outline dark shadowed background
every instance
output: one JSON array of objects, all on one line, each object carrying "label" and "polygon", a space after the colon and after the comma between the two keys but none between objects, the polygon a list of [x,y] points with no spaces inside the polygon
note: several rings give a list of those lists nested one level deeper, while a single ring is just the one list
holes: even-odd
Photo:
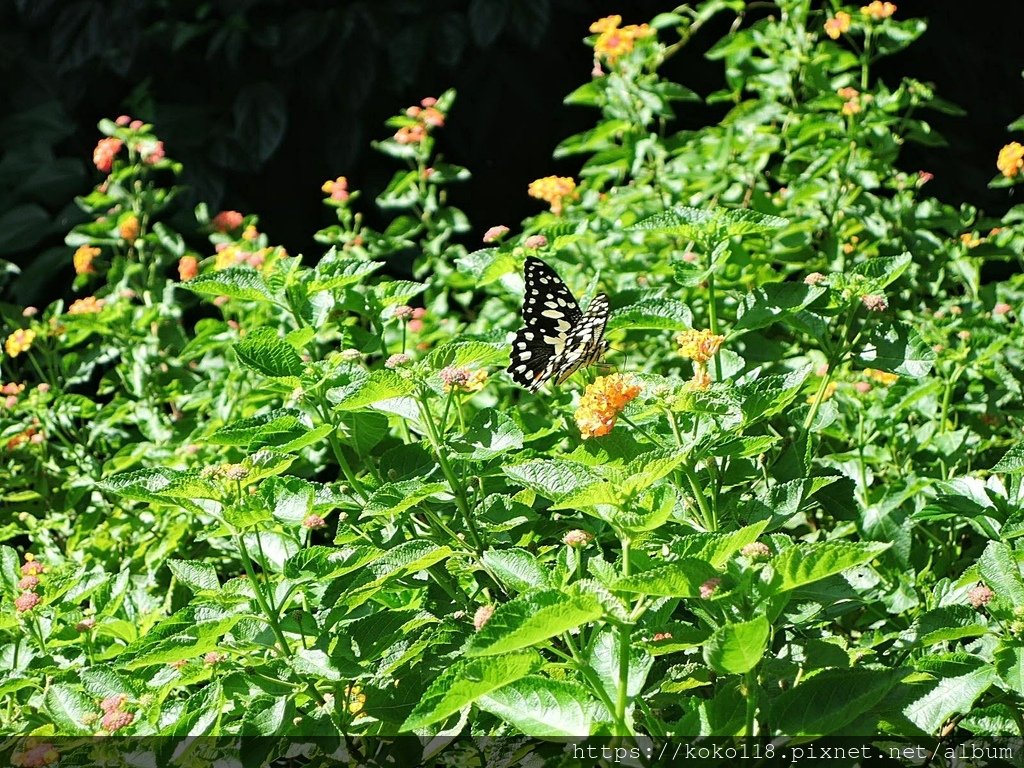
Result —
[{"label": "dark shadowed background", "polygon": [[[552,161],[550,152],[562,138],[593,125],[594,112],[561,104],[563,96],[590,78],[591,58],[582,40],[591,21],[616,12],[628,23],[644,22],[675,4],[650,0],[375,0],[0,0],[0,257],[17,263],[26,272],[4,298],[21,303],[42,303],[63,294],[73,274],[63,234],[80,219],[72,199],[100,180],[90,161],[98,119],[125,113],[154,123],[171,157],[184,163],[188,198],[181,201],[183,214],[197,202],[261,215],[260,229],[293,253],[319,254],[311,234],[332,220],[319,188],[324,179],[344,175],[371,200],[395,171],[392,163],[371,149],[370,141],[388,135],[382,121],[423,97],[454,86],[460,95],[439,138],[445,158],[469,168],[474,177],[452,195],[474,224],[467,243],[495,224],[514,225],[540,205],[525,194],[529,180],[553,173],[574,175],[579,159]],[[1024,3],[982,3],[898,1],[898,16],[925,15],[930,30],[905,53],[880,65],[878,75],[893,85],[904,75],[935,84],[938,95],[966,109],[967,117],[926,116],[950,144],[942,149],[907,146],[900,165],[935,173],[929,192],[951,203],[969,202],[997,215],[1017,201],[1008,190],[988,190],[998,149],[1012,139],[1005,126],[1024,112],[1024,56],[1020,45]],[[723,85],[720,66],[702,55],[729,27],[726,18],[707,27],[666,67],[665,74],[705,96]],[[686,104],[677,126],[690,129],[718,120],[725,110]],[[754,3],[750,15],[768,12]]]}]

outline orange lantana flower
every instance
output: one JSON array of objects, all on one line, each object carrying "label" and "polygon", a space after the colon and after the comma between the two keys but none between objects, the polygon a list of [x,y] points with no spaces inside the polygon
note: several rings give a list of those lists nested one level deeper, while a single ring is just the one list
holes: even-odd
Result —
[{"label": "orange lantana flower", "polygon": [[642,388],[634,376],[615,373],[605,377],[599,377],[586,388],[575,414],[576,422],[584,439],[606,435],[612,430],[619,414],[629,402],[639,395]]}]

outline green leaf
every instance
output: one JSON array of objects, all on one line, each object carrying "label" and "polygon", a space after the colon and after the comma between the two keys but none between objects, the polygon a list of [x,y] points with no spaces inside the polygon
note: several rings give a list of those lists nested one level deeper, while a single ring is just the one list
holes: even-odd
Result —
[{"label": "green leaf", "polygon": [[489,550],[485,552],[482,559],[483,563],[494,576],[507,587],[517,592],[524,592],[531,589],[550,586],[549,572],[537,559],[533,554],[522,549],[505,549],[503,550]]},{"label": "green leaf", "polygon": [[263,279],[259,272],[249,269],[235,267],[218,271],[201,274],[190,280],[180,284],[181,287],[200,295],[213,296],[227,296],[234,299],[251,300],[273,303],[275,297],[273,292]]},{"label": "green leaf", "polygon": [[611,587],[616,591],[667,597],[689,598],[699,596],[701,584],[721,575],[708,562],[692,558],[684,558],[679,560],[618,579]]},{"label": "green leaf", "polygon": [[509,350],[508,345],[478,341],[461,341],[446,343],[436,348],[426,359],[426,363],[429,368],[436,371],[449,367],[479,368],[493,366],[507,366],[509,361]]},{"label": "green leaf", "polygon": [[259,437],[278,432],[288,432],[300,424],[301,412],[296,410],[280,408],[252,417],[234,420],[206,435],[205,440],[213,444],[222,445],[246,446]]},{"label": "green leaf", "polygon": [[425,483],[421,480],[416,479],[391,483],[387,483],[376,490],[367,501],[363,512],[364,516],[385,515],[393,519],[428,498],[450,493],[447,484],[438,482]]},{"label": "green leaf", "polygon": [[795,736],[822,736],[839,731],[880,702],[897,681],[893,670],[854,668],[850,669],[826,669],[808,676],[800,684],[779,693],[772,703],[772,721],[779,732]]},{"label": "green leaf", "polygon": [[[316,680],[329,680],[335,682],[359,676],[362,671],[358,665],[343,659],[331,658],[324,650],[300,648],[288,659],[288,663],[299,675]],[[339,670],[339,661],[345,661],[345,667]]]},{"label": "green leaf", "polygon": [[511,252],[499,250],[498,248],[487,248],[469,253],[456,259],[456,264],[460,272],[468,276],[472,279],[475,286],[480,287],[493,283],[505,275],[516,271],[518,267],[518,262],[516,258]]},{"label": "green leaf", "polygon": [[582,685],[566,680],[554,680],[536,675],[529,675],[479,698],[476,702],[477,706],[497,716],[522,732],[536,738],[591,736],[595,723],[608,722],[612,718],[604,706],[594,698]]},{"label": "green leaf", "polygon": [[888,543],[879,543],[823,542],[823,543],[795,545],[786,549],[773,559],[772,566],[775,575],[770,586],[775,594],[797,588],[829,577],[870,561],[892,545]]},{"label": "green leaf", "polygon": [[[278,696],[258,695],[247,702],[239,731],[239,735],[243,737],[250,736],[278,736],[286,731],[291,725],[295,710],[290,698],[286,696]],[[241,757],[243,764],[263,764],[262,760],[250,761],[243,754]]]},{"label": "green leaf", "polygon": [[206,590],[218,590],[220,586],[215,567],[200,561],[169,559],[167,562],[170,569],[176,578],[195,593]]},{"label": "green leaf", "polygon": [[1019,645],[1012,646],[1003,645],[996,650],[994,655],[995,669],[1000,679],[1005,685],[1008,690],[1019,696],[1024,695],[1024,648]]},{"label": "green leaf", "polygon": [[286,578],[294,580],[311,579],[326,581],[371,564],[385,555],[387,551],[366,545],[335,547],[318,546],[309,547],[296,553],[286,561],[284,571]]},{"label": "green leaf", "polygon": [[477,412],[463,435],[457,436],[450,440],[450,448],[466,460],[486,460],[510,451],[520,450],[523,446],[525,436],[522,429],[505,413],[499,410],[490,409]]},{"label": "green leaf", "polygon": [[328,290],[336,290],[359,282],[365,277],[384,266],[384,262],[368,261],[351,257],[338,257],[336,249],[331,248],[315,269],[316,279],[311,280],[306,290],[309,295]]},{"label": "green leaf", "polygon": [[692,328],[693,318],[690,308],[680,300],[669,298],[652,298],[641,300],[630,305],[614,310],[607,324],[609,330],[621,329],[636,330],[683,330]]},{"label": "green leaf", "polygon": [[328,399],[334,404],[335,409],[345,411],[360,409],[381,401],[409,394],[414,390],[414,383],[392,370],[376,370],[367,377],[358,378],[353,386],[347,387],[343,390],[339,388],[333,388],[327,392]]},{"label": "green leaf", "polygon": [[940,679],[928,693],[903,708],[903,715],[922,730],[931,734],[937,733],[952,715],[959,713],[964,714],[971,711],[975,701],[992,685],[996,678],[996,670],[990,666],[985,666],[970,673],[955,677],[947,677]]},{"label": "green leaf", "polygon": [[930,345],[910,326],[904,323],[894,322],[880,324],[870,328],[865,334],[862,348],[857,357],[865,366],[917,379],[927,376],[934,364],[935,354]]},{"label": "green leaf", "polygon": [[187,736],[191,737],[200,736],[212,733],[221,716],[223,705],[224,693],[220,682],[215,680],[192,694],[186,699],[180,715],[174,723],[168,728],[161,730],[161,735]]},{"label": "green leaf", "polygon": [[262,327],[251,331],[233,347],[240,360],[248,367],[268,377],[286,379],[289,384],[297,383],[304,370],[304,365],[297,351],[287,342],[278,336],[277,331],[271,328]]},{"label": "green leaf", "polygon": [[465,652],[467,657],[491,656],[521,649],[541,642],[568,630],[597,619],[603,615],[603,609],[599,600],[592,594],[580,593],[570,588],[564,591],[551,589],[529,592],[498,606],[488,622],[470,641]]},{"label": "green leaf", "polygon": [[473,659],[462,659],[443,672],[430,686],[402,725],[400,730],[405,731],[422,729],[445,718],[471,704],[477,699],[525,676],[539,668],[544,661],[536,652],[528,651]]},{"label": "green leaf", "polygon": [[44,705],[48,717],[61,733],[66,735],[93,734],[92,722],[98,713],[97,703],[78,690],[63,683],[54,683],[47,688]]},{"label": "green leaf", "polygon": [[750,621],[728,624],[715,629],[704,648],[704,660],[716,671],[723,674],[743,674],[754,668],[761,660],[765,652],[770,631],[770,624],[765,616],[760,616]]},{"label": "green leaf", "polygon": [[910,253],[904,253],[897,256],[872,258],[854,266],[850,273],[861,275],[869,279],[872,285],[872,290],[881,290],[899,278],[911,264],[913,260]]},{"label": "green leaf", "polygon": [[757,540],[767,526],[767,521],[761,521],[729,533],[708,532],[684,535],[669,544],[673,554],[686,558],[692,558],[709,563],[716,568],[724,566],[733,555],[745,546]]},{"label": "green leaf", "polygon": [[980,572],[985,581],[996,593],[1000,601],[1013,606],[1024,605],[1024,579],[1021,575],[1013,550],[1006,543],[990,541],[982,553],[978,563]]},{"label": "green leaf", "polygon": [[1024,442],[1018,442],[1009,449],[990,471],[998,473],[1016,474],[1024,472]]},{"label": "green leaf", "polygon": [[544,460],[537,459],[501,468],[503,473],[514,481],[550,499],[556,499],[594,482],[600,479],[595,471],[582,463],[561,459]]},{"label": "green leaf", "polygon": [[828,290],[824,287],[807,285],[800,283],[784,282],[786,283],[769,283],[747,294],[738,308],[738,319],[732,330],[739,331],[763,328],[782,321],[787,315],[802,311]]}]

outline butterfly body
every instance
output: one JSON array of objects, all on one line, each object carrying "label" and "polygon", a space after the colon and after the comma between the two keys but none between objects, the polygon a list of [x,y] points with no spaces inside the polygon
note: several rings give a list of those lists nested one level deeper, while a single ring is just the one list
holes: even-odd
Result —
[{"label": "butterfly body", "polygon": [[608,298],[603,294],[596,296],[584,313],[560,277],[544,261],[531,257],[526,260],[525,274],[526,289],[522,311],[525,327],[516,333],[512,344],[511,363],[508,370],[514,380],[534,393],[549,379],[561,384],[577,370],[597,362],[608,348],[603,336],[610,310]]}]

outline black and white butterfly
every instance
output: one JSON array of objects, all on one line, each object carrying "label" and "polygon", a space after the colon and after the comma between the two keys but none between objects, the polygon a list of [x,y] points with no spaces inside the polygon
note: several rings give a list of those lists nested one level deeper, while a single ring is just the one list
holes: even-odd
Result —
[{"label": "black and white butterfly", "polygon": [[522,312],[525,327],[515,334],[508,371],[515,382],[535,392],[547,381],[553,379],[560,385],[579,368],[588,366],[600,359],[609,346],[603,337],[610,310],[608,298],[603,294],[595,296],[584,313],[568,288],[554,270],[541,260],[529,256],[525,265],[525,294]]}]

